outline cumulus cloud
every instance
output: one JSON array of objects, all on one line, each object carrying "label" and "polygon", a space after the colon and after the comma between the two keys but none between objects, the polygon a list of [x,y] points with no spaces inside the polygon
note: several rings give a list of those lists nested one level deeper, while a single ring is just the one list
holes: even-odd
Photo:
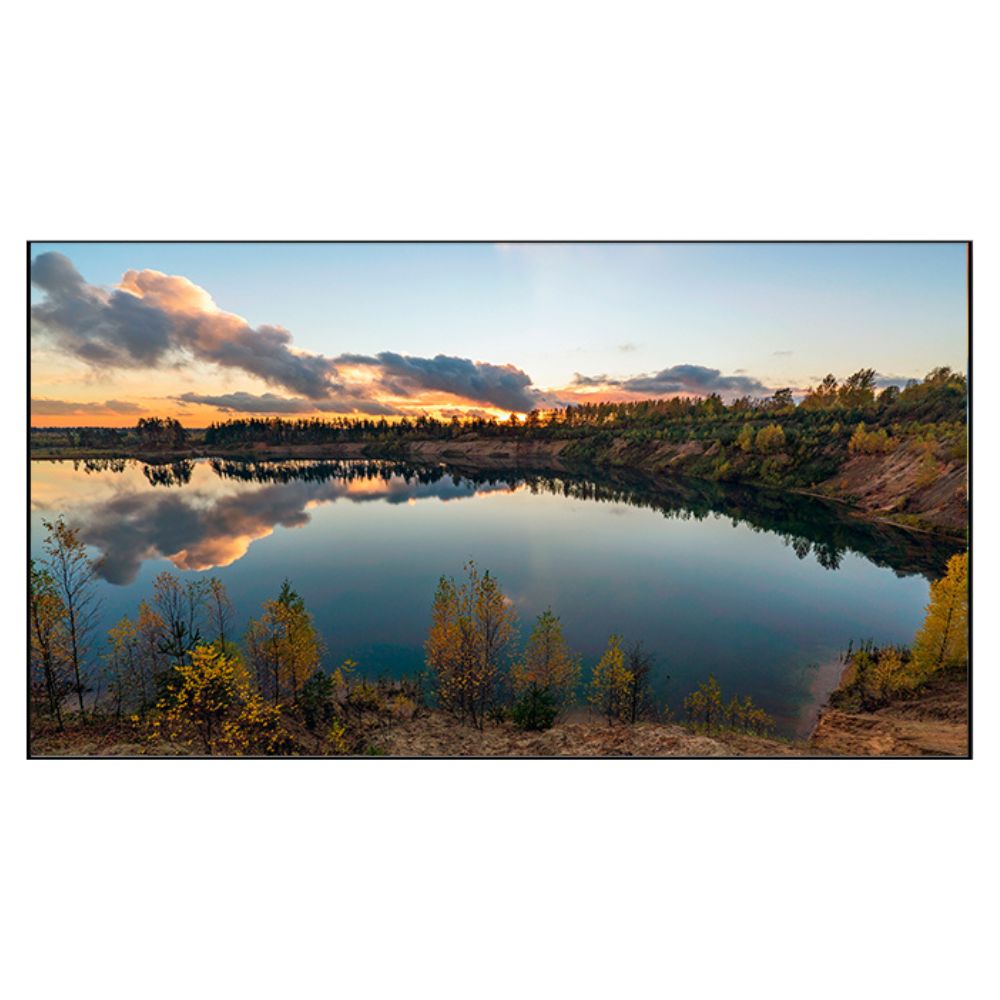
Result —
[{"label": "cumulus cloud", "polygon": [[31,282],[46,294],[45,300],[31,307],[32,327],[68,353],[101,368],[148,368],[184,351],[197,359],[242,371],[311,398],[323,398],[331,395],[333,367],[328,358],[291,349],[291,334],[281,327],[264,325],[254,328],[239,316],[218,309],[208,292],[181,276],[168,275],[155,270],[127,271],[118,287],[110,290],[88,284],[65,255],[48,251],[31,261]]},{"label": "cumulus cloud", "polygon": [[[474,403],[522,412],[557,402],[534,388],[530,376],[513,365],[500,365],[441,355],[426,359],[385,352],[374,355],[347,354],[335,359],[294,348],[290,331],[275,325],[250,326],[243,317],[219,309],[208,292],[186,278],[149,269],[127,271],[117,287],[110,289],[88,284],[65,255],[47,251],[31,261],[31,281],[46,297],[31,309],[33,332],[73,356],[101,369],[147,368],[189,357],[245,373],[323,405],[316,408],[328,411],[382,413],[398,412],[388,405],[371,401],[372,395],[384,394],[407,400],[428,391],[447,393]],[[259,396],[257,409],[244,409],[251,393],[233,393],[222,407],[243,412],[306,412],[270,393]],[[368,368],[374,380],[358,383],[339,370],[344,366]]]},{"label": "cumulus cloud", "polygon": [[397,407],[363,396],[343,393],[333,398],[324,400],[313,400],[300,397],[284,397],[271,393],[255,394],[241,391],[214,395],[189,392],[171,398],[183,404],[199,404],[213,406],[226,412],[261,414],[302,414],[316,412],[357,412],[369,415],[394,415],[402,412]]},{"label": "cumulus cloud", "polygon": [[633,393],[654,396],[684,394],[704,395],[714,393],[730,396],[747,395],[759,396],[768,395],[773,391],[756,378],[744,375],[723,376],[720,370],[698,365],[682,364],[666,368],[656,373],[639,375],[628,378],[613,378],[606,375],[587,376],[577,373],[571,384],[575,386],[611,387]]},{"label": "cumulus cloud", "polygon": [[442,392],[503,409],[522,412],[556,403],[553,399],[533,387],[531,376],[513,365],[499,365],[439,354],[432,358],[406,356],[391,352],[382,352],[376,355],[343,354],[334,360],[339,365],[363,366],[373,369],[383,390],[392,396],[407,397],[427,391]]},{"label": "cumulus cloud", "polygon": [[78,402],[47,398],[31,397],[31,413],[38,416],[63,415],[128,415],[146,412],[144,408],[132,402],[111,399],[104,402]]}]

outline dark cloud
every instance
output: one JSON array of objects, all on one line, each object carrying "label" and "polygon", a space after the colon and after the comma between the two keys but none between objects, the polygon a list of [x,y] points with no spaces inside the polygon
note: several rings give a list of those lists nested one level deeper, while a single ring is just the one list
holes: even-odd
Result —
[{"label": "dark cloud", "polygon": [[773,356],[790,356],[794,354],[794,350],[779,350],[773,352]]},{"label": "dark cloud", "polygon": [[498,365],[450,356],[438,355],[433,358],[412,357],[383,351],[375,356],[344,354],[335,359],[336,364],[371,367],[376,370],[382,388],[391,395],[405,397],[416,395],[426,391],[438,391],[507,410],[525,412],[538,407],[553,405],[554,400],[534,388],[529,374],[511,365]]},{"label": "dark cloud", "polygon": [[219,310],[206,291],[183,277],[167,275],[154,270],[127,271],[119,287],[111,290],[87,284],[68,258],[53,251],[36,256],[31,265],[31,282],[46,294],[46,300],[31,307],[33,328],[70,354],[100,368],[132,368],[152,366],[184,351],[196,358],[226,367],[235,368],[316,400],[331,395],[334,369],[328,357],[291,351],[291,334],[280,327],[265,325],[253,328],[238,316]]},{"label": "dark cloud", "polygon": [[605,374],[590,376],[586,376],[576,371],[571,382],[572,386],[602,386],[617,385],[618,381]]},{"label": "dark cloud", "polygon": [[31,415],[102,415],[117,414],[126,415],[146,412],[144,408],[134,403],[118,400],[108,400],[104,402],[79,402],[31,397]]},{"label": "dark cloud", "polygon": [[183,404],[200,404],[212,406],[228,412],[263,414],[300,414],[318,412],[352,413],[357,412],[372,415],[396,415],[402,412],[397,407],[362,396],[344,393],[334,398],[322,400],[312,400],[300,397],[289,398],[270,393],[256,394],[241,391],[216,395],[188,392],[172,398]]},{"label": "dark cloud", "polygon": [[875,379],[875,386],[879,388],[886,388],[890,386],[895,386],[901,388],[905,388],[908,383],[915,379],[911,376],[904,376],[883,374],[879,373]]},{"label": "dark cloud", "polygon": [[653,396],[682,394],[680,393],[703,395],[714,393],[733,396],[744,395],[765,396],[773,392],[757,379],[743,375],[723,376],[720,370],[697,365],[681,364],[664,369],[654,374],[641,375],[623,379],[610,378],[606,375],[586,376],[577,373],[572,383],[576,386],[607,386],[635,393]]},{"label": "dark cloud", "polygon": [[[369,401],[366,408],[361,405],[375,391],[407,399],[426,391],[444,392],[476,403],[522,412],[558,402],[534,389],[530,375],[512,365],[498,365],[442,355],[431,358],[411,357],[389,352],[373,355],[344,355],[336,359],[294,350],[290,331],[275,325],[250,326],[242,317],[218,309],[208,292],[183,277],[152,270],[127,271],[118,287],[110,290],[88,284],[65,255],[49,251],[31,262],[31,282],[45,294],[45,300],[31,307],[33,331],[67,353],[100,368],[140,368],[188,356],[249,374],[312,401],[322,401],[330,411],[358,410],[369,413],[394,413],[393,407]],[[375,370],[376,382],[354,385],[342,378],[339,365],[363,366]],[[305,412],[288,408],[272,394],[263,394],[269,408],[251,412]],[[226,407],[248,413],[235,398]]]},{"label": "dark cloud", "polygon": [[638,349],[638,345],[634,343],[630,342],[626,342],[618,345],[618,350],[624,353],[634,352]]}]

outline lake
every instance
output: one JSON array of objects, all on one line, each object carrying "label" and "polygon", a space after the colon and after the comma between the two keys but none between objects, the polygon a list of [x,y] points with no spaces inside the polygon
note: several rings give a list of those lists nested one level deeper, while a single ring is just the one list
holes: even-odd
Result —
[{"label": "lake", "polygon": [[523,639],[536,616],[549,607],[561,618],[569,645],[583,657],[585,678],[613,633],[642,642],[655,656],[654,693],[679,714],[683,697],[713,672],[726,694],[748,695],[775,717],[781,735],[807,736],[820,705],[838,681],[841,654],[850,642],[910,643],[922,619],[931,579],[940,574],[954,547],[925,536],[860,521],[818,499],[747,488],[597,470],[492,472],[348,461],[256,463],[204,460],[164,467],[125,460],[84,462],[32,461],[31,555],[41,555],[42,519],[63,513],[100,560],[101,625],[106,628],[151,595],[154,576],[166,569],[186,578],[217,575],[237,607],[241,630],[288,577],[307,604],[326,643],[328,668],[351,657],[362,674],[396,676],[420,671],[435,585],[442,574],[459,576],[468,558],[497,577],[518,612]]}]

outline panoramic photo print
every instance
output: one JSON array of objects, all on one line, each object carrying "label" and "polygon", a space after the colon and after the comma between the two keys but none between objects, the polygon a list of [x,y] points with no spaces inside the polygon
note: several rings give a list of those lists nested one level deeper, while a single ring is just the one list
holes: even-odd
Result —
[{"label": "panoramic photo print", "polygon": [[78,243],[29,244],[29,502],[27,707],[30,757],[969,757],[969,406],[971,246],[948,243]]}]

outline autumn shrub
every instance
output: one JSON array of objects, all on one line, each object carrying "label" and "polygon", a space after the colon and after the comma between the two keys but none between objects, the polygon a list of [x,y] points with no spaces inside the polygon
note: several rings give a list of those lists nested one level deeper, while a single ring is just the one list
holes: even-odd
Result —
[{"label": "autumn shrub", "polygon": [[963,428],[961,433],[952,440],[948,447],[947,456],[950,460],[955,461],[966,462],[968,457],[968,440]]},{"label": "autumn shrub", "polygon": [[831,697],[831,704],[842,709],[854,711],[874,711],[908,692],[914,691],[922,681],[908,648],[894,646],[878,647],[868,640],[856,650],[849,649],[844,659],[846,666],[839,688]]},{"label": "autumn shrub", "polygon": [[852,454],[878,454],[892,452],[895,443],[883,427],[873,431],[867,431],[864,422],[860,422],[856,427],[848,443],[848,451]]},{"label": "autumn shrub", "polygon": [[346,707],[353,712],[360,715],[365,713],[382,714],[387,708],[386,698],[376,683],[366,680],[360,680],[351,685],[345,703]]},{"label": "autumn shrub", "polygon": [[281,711],[254,692],[247,695],[238,713],[230,720],[223,721],[222,736],[219,749],[226,754],[234,756],[252,755],[261,756],[287,755],[295,752],[294,743],[282,725]]},{"label": "autumn shrub", "polygon": [[769,424],[758,431],[754,440],[754,450],[762,454],[767,454],[779,452],[784,448],[786,440],[785,432],[780,424]]},{"label": "autumn shrub", "polygon": [[294,746],[283,726],[281,712],[276,706],[267,703],[252,685],[248,673],[240,657],[227,654],[214,645],[199,645],[190,651],[189,662],[176,664],[170,672],[170,681],[150,715],[146,733],[150,745],[157,749],[166,743],[206,755],[277,755],[293,752]]},{"label": "autumn shrub", "polygon": [[399,692],[392,696],[388,703],[388,711],[391,718],[395,720],[402,721],[411,719],[416,715],[419,706],[416,700],[403,692]]},{"label": "autumn shrub", "polygon": [[916,478],[916,485],[921,488],[929,487],[937,481],[940,473],[940,467],[936,457],[933,443],[927,442],[924,447],[924,452],[921,459]]},{"label": "autumn shrub", "polygon": [[207,646],[197,646],[190,652],[190,662],[176,664],[170,674],[170,681],[157,702],[151,720],[150,735],[154,741],[162,740],[183,745],[198,753],[213,755],[229,738],[223,734],[223,723],[240,715],[245,698],[249,694],[244,667],[240,661]]},{"label": "autumn shrub", "polygon": [[348,739],[346,726],[339,720],[334,719],[325,735],[323,749],[326,754],[336,756],[350,754],[350,745]]},{"label": "autumn shrub", "polygon": [[551,728],[555,721],[558,713],[557,697],[551,689],[532,682],[516,699],[511,709],[511,720],[518,729],[529,731],[541,731]]}]

